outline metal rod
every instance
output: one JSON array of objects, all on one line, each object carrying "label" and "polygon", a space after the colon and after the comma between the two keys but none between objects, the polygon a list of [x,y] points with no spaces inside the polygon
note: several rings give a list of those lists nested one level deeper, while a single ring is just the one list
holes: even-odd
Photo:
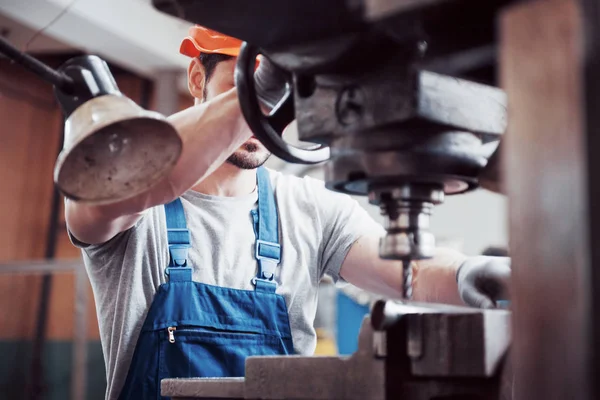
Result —
[{"label": "metal rod", "polygon": [[75,271],[75,310],[74,333],[72,364],[71,399],[82,399],[86,398],[87,378],[88,367],[87,358],[88,340],[87,323],[88,286],[88,278],[85,269],[82,267]]},{"label": "metal rod", "polygon": [[46,334],[48,311],[48,302],[50,297],[52,286],[52,274],[48,273],[43,273],[38,304],[38,311],[36,321],[36,325],[35,334],[33,342],[32,360],[30,368],[30,376],[31,382],[28,388],[27,399],[36,400],[44,398],[46,393],[46,389],[43,364],[44,350],[46,338]]},{"label": "metal rod", "polygon": [[[43,361],[49,310],[49,301],[52,289],[53,273],[47,272],[43,275],[38,304],[38,312],[36,322],[36,328],[33,346],[33,357],[31,367],[31,384],[28,399],[35,400],[43,398],[45,393],[44,374]],[[56,186],[54,186],[47,235],[45,254],[47,260],[55,259],[61,196]],[[57,154],[62,149],[64,137],[64,123],[58,142],[58,146]]]},{"label": "metal rod", "polygon": [[72,78],[63,73],[57,71],[33,57],[22,52],[12,45],[1,36],[0,37],[0,52],[8,57],[8,58],[21,65],[41,78],[50,83],[65,93],[71,93],[74,89],[75,83]]},{"label": "metal rod", "polygon": [[78,269],[83,267],[83,261],[79,258],[78,259],[55,261],[41,260],[19,261],[8,263],[0,263],[0,274],[6,273],[15,274],[26,274],[52,272],[56,273],[59,272],[73,272]]}]

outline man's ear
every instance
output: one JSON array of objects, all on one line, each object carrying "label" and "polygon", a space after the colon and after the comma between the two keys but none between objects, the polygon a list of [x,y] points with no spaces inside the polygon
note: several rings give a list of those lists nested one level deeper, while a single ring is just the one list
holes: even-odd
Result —
[{"label": "man's ear", "polygon": [[205,69],[198,58],[193,58],[188,67],[188,88],[191,95],[195,98],[201,101],[204,99],[205,73]]}]

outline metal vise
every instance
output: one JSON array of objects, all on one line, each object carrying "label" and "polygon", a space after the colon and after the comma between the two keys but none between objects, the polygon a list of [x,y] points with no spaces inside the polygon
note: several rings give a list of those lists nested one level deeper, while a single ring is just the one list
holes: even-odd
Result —
[{"label": "metal vise", "polygon": [[246,376],[242,378],[167,379],[162,381],[161,395],[177,399],[216,399],[377,400],[396,399],[409,400],[452,399],[491,400],[510,399],[509,391],[502,387],[511,385],[512,379],[503,378],[505,361],[511,338],[510,327],[510,313],[502,310],[477,310],[463,307],[417,304],[405,304],[389,301],[380,301],[374,306],[370,318],[365,318],[360,332],[357,352],[348,357],[317,357],[295,356],[249,357],[246,362]]}]

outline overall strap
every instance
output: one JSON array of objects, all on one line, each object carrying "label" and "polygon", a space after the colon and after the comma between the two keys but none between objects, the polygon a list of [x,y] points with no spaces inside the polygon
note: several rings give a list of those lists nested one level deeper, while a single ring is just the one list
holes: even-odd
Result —
[{"label": "overall strap", "polygon": [[279,232],[278,217],[274,193],[272,188],[268,171],[261,166],[257,171],[258,211],[253,212],[253,218],[257,223],[255,249],[255,254],[258,264],[258,272],[257,277],[253,279],[256,290],[274,292],[277,285],[274,279],[274,275],[281,258],[281,247],[279,243]]},{"label": "overall strap", "polygon": [[188,251],[191,246],[190,235],[186,222],[183,206],[179,198],[165,205],[167,231],[170,260],[165,272],[171,282],[180,281],[192,281],[192,270],[188,263]]}]

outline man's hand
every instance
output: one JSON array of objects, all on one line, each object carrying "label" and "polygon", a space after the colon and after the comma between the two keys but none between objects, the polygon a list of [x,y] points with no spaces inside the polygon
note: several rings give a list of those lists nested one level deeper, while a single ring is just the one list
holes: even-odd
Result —
[{"label": "man's hand", "polygon": [[475,257],[469,257],[459,268],[456,274],[459,294],[464,302],[468,305],[480,308],[495,308],[497,300],[504,300],[508,298],[508,282],[511,273],[510,264],[510,258],[502,257],[494,257],[479,256]]}]

